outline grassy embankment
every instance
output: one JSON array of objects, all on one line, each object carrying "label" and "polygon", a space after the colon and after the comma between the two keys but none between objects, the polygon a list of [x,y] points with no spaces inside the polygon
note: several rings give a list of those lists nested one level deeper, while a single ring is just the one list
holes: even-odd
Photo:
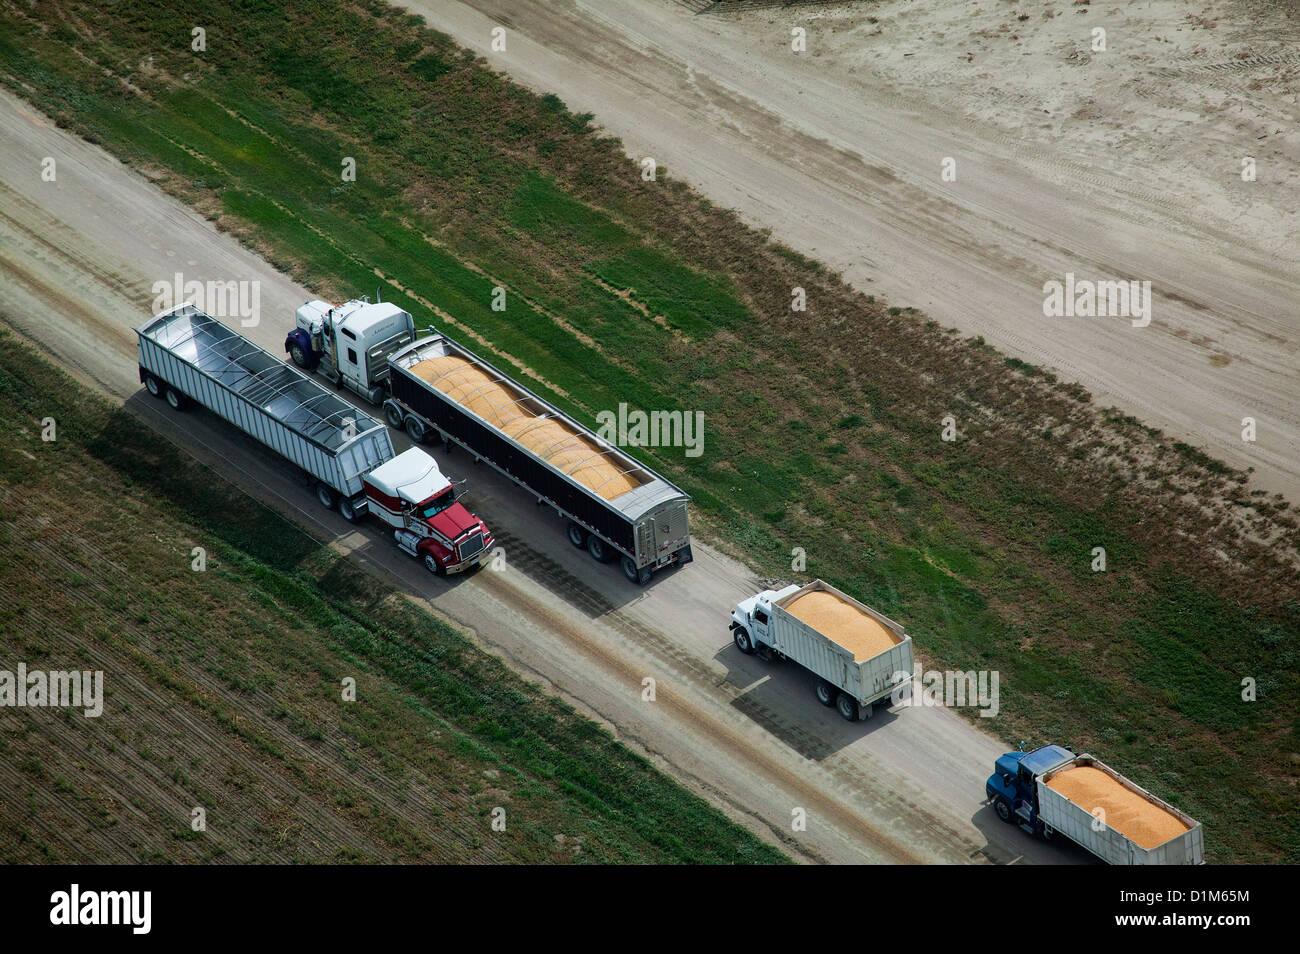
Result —
[{"label": "grassy embankment", "polygon": [[[612,739],[605,730],[517,677],[450,628],[165,442],[128,412],[92,395],[7,332],[0,331],[0,426],[8,437],[0,447],[0,669],[104,671],[104,714],[87,719],[80,710],[0,708],[0,862],[257,862],[775,862],[783,857]],[[207,831],[192,831],[191,810],[205,809]],[[492,831],[490,812],[505,808],[506,831]],[[206,547],[206,570],[193,570],[193,547]],[[356,679],[356,702],[342,701],[345,678]],[[55,419],[55,441],[42,441],[42,420]]]},{"label": "grassy embankment", "polygon": [[[8,86],[162,183],[300,280],[337,299],[385,285],[385,294],[512,367],[532,370],[534,386],[583,419],[615,407],[704,409],[708,418],[704,456],[644,452],[695,495],[697,526],[769,575],[789,577],[792,547],[808,552],[808,574],[825,577],[906,623],[929,659],[946,668],[1001,670],[1004,712],[993,728],[1008,740],[1067,740],[1086,747],[1205,822],[1215,860],[1300,860],[1300,814],[1288,752],[1297,750],[1297,525],[1285,502],[1250,490],[1246,476],[1092,401],[1079,387],[849,289],[823,268],[747,229],[661,172],[656,183],[558,100],[521,90],[412,18],[381,4],[289,4],[287,12],[218,2],[148,11],[65,2],[41,25],[19,4],[0,5],[0,69]],[[208,53],[189,50],[190,28],[208,22]],[[1240,701],[1242,677],[1258,679],[1260,702]],[[961,439],[940,441],[941,419],[955,416]],[[792,286],[807,289],[808,311],[790,311]],[[492,286],[508,288],[508,310],[491,311]],[[342,157],[357,159],[357,182],[340,181]],[[1095,546],[1107,549],[1107,572],[1090,571]]]}]

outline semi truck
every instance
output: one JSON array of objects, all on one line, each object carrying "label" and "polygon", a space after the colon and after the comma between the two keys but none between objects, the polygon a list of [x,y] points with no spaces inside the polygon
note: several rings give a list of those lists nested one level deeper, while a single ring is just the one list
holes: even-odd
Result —
[{"label": "semi truck", "polygon": [[1048,841],[1060,836],[1074,842],[1106,863],[1117,865],[1182,865],[1203,863],[1203,832],[1200,823],[1147,791],[1088,754],[1075,755],[1068,747],[1050,744],[1028,752],[1018,751],[1005,754],[995,762],[995,770],[986,783],[986,793],[998,817]]},{"label": "semi truck", "polygon": [[318,299],[307,302],[296,310],[296,326],[286,337],[285,349],[297,367],[319,373],[335,384],[350,390],[374,405],[380,405],[387,396],[388,355],[415,340],[414,320],[409,313],[393,304],[380,301],[370,302],[367,296],[336,307]]},{"label": "semi truck", "polygon": [[200,404],[301,469],[321,504],[355,523],[368,513],[392,530],[396,544],[438,575],[458,573],[479,566],[489,556],[493,541],[489,528],[458,501],[456,489],[428,453],[415,446],[396,456],[387,427],[189,302],[162,312],[137,329],[139,376],[147,391],[179,412]]},{"label": "semi truck", "polygon": [[777,590],[768,589],[742,601],[732,610],[730,628],[736,647],[743,653],[793,661],[814,674],[814,693],[823,706],[833,706],[848,721],[869,719],[875,706],[885,703],[898,685],[913,678],[913,643],[901,625],[819,579],[803,586],[792,584]]},{"label": "semi truck", "polygon": [[317,370],[382,408],[390,426],[405,430],[416,444],[433,439],[466,449],[477,462],[485,462],[564,519],[568,540],[602,563],[618,560],[625,576],[634,583],[646,584],[654,571],[692,561],[687,493],[446,335],[432,328],[417,334],[410,314],[392,305],[363,299],[337,307],[311,300],[296,311],[296,327],[288,333],[284,347],[298,367]]}]

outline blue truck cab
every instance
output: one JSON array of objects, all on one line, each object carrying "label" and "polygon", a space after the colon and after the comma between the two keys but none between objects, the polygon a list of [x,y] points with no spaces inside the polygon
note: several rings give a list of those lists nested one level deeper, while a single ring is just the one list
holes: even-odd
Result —
[{"label": "blue truck cab", "polygon": [[1017,751],[1005,754],[996,760],[994,773],[986,782],[986,793],[998,817],[1006,823],[1015,823],[1032,835],[1051,837],[1039,816],[1039,811],[1036,780],[1040,776],[1073,761],[1077,757],[1068,749],[1058,745],[1047,745],[1030,752]]}]

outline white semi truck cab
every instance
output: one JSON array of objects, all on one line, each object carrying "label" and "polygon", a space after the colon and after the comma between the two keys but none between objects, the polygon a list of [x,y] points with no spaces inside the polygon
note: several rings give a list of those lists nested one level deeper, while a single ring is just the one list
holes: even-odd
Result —
[{"label": "white semi truck cab", "polygon": [[391,303],[362,298],[336,306],[320,300],[309,301],[296,310],[296,326],[286,337],[285,348],[296,365],[306,370],[316,370],[333,383],[347,388],[377,406],[386,396],[389,371],[387,357],[415,340],[414,322],[410,313]]},{"label": "white semi truck cab", "polygon": [[748,645],[743,646],[737,641],[738,647],[747,654],[756,651],[765,658],[770,656],[773,639],[771,632],[772,603],[798,592],[801,587],[794,583],[779,590],[765,590],[740,602],[732,611],[731,624],[733,635],[739,631],[741,641],[748,640]]}]

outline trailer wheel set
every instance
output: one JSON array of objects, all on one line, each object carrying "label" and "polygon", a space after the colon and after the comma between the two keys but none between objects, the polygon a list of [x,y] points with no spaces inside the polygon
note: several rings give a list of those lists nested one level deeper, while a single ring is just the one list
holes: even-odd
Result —
[{"label": "trailer wheel set", "polygon": [[427,435],[426,429],[422,421],[417,417],[413,415],[409,415],[405,418],[404,425],[406,432],[414,444],[419,444],[423,443]]},{"label": "trailer wheel set", "polygon": [[587,531],[574,521],[569,521],[566,528],[566,534],[571,544],[579,549],[584,549],[599,563],[606,563],[613,559],[614,553],[604,540],[598,536]]},{"label": "trailer wheel set", "polygon": [[846,721],[854,722],[859,721],[860,715],[865,710],[867,717],[871,714],[872,706],[860,707],[858,701],[846,692],[840,690],[827,680],[819,678],[815,683],[814,692],[819,702],[826,707],[834,707]]},{"label": "trailer wheel set", "polygon": [[186,411],[191,407],[192,401],[182,392],[173,386],[167,383],[152,373],[146,373],[144,382],[147,390],[154,398],[165,398],[166,402],[176,411]]}]

